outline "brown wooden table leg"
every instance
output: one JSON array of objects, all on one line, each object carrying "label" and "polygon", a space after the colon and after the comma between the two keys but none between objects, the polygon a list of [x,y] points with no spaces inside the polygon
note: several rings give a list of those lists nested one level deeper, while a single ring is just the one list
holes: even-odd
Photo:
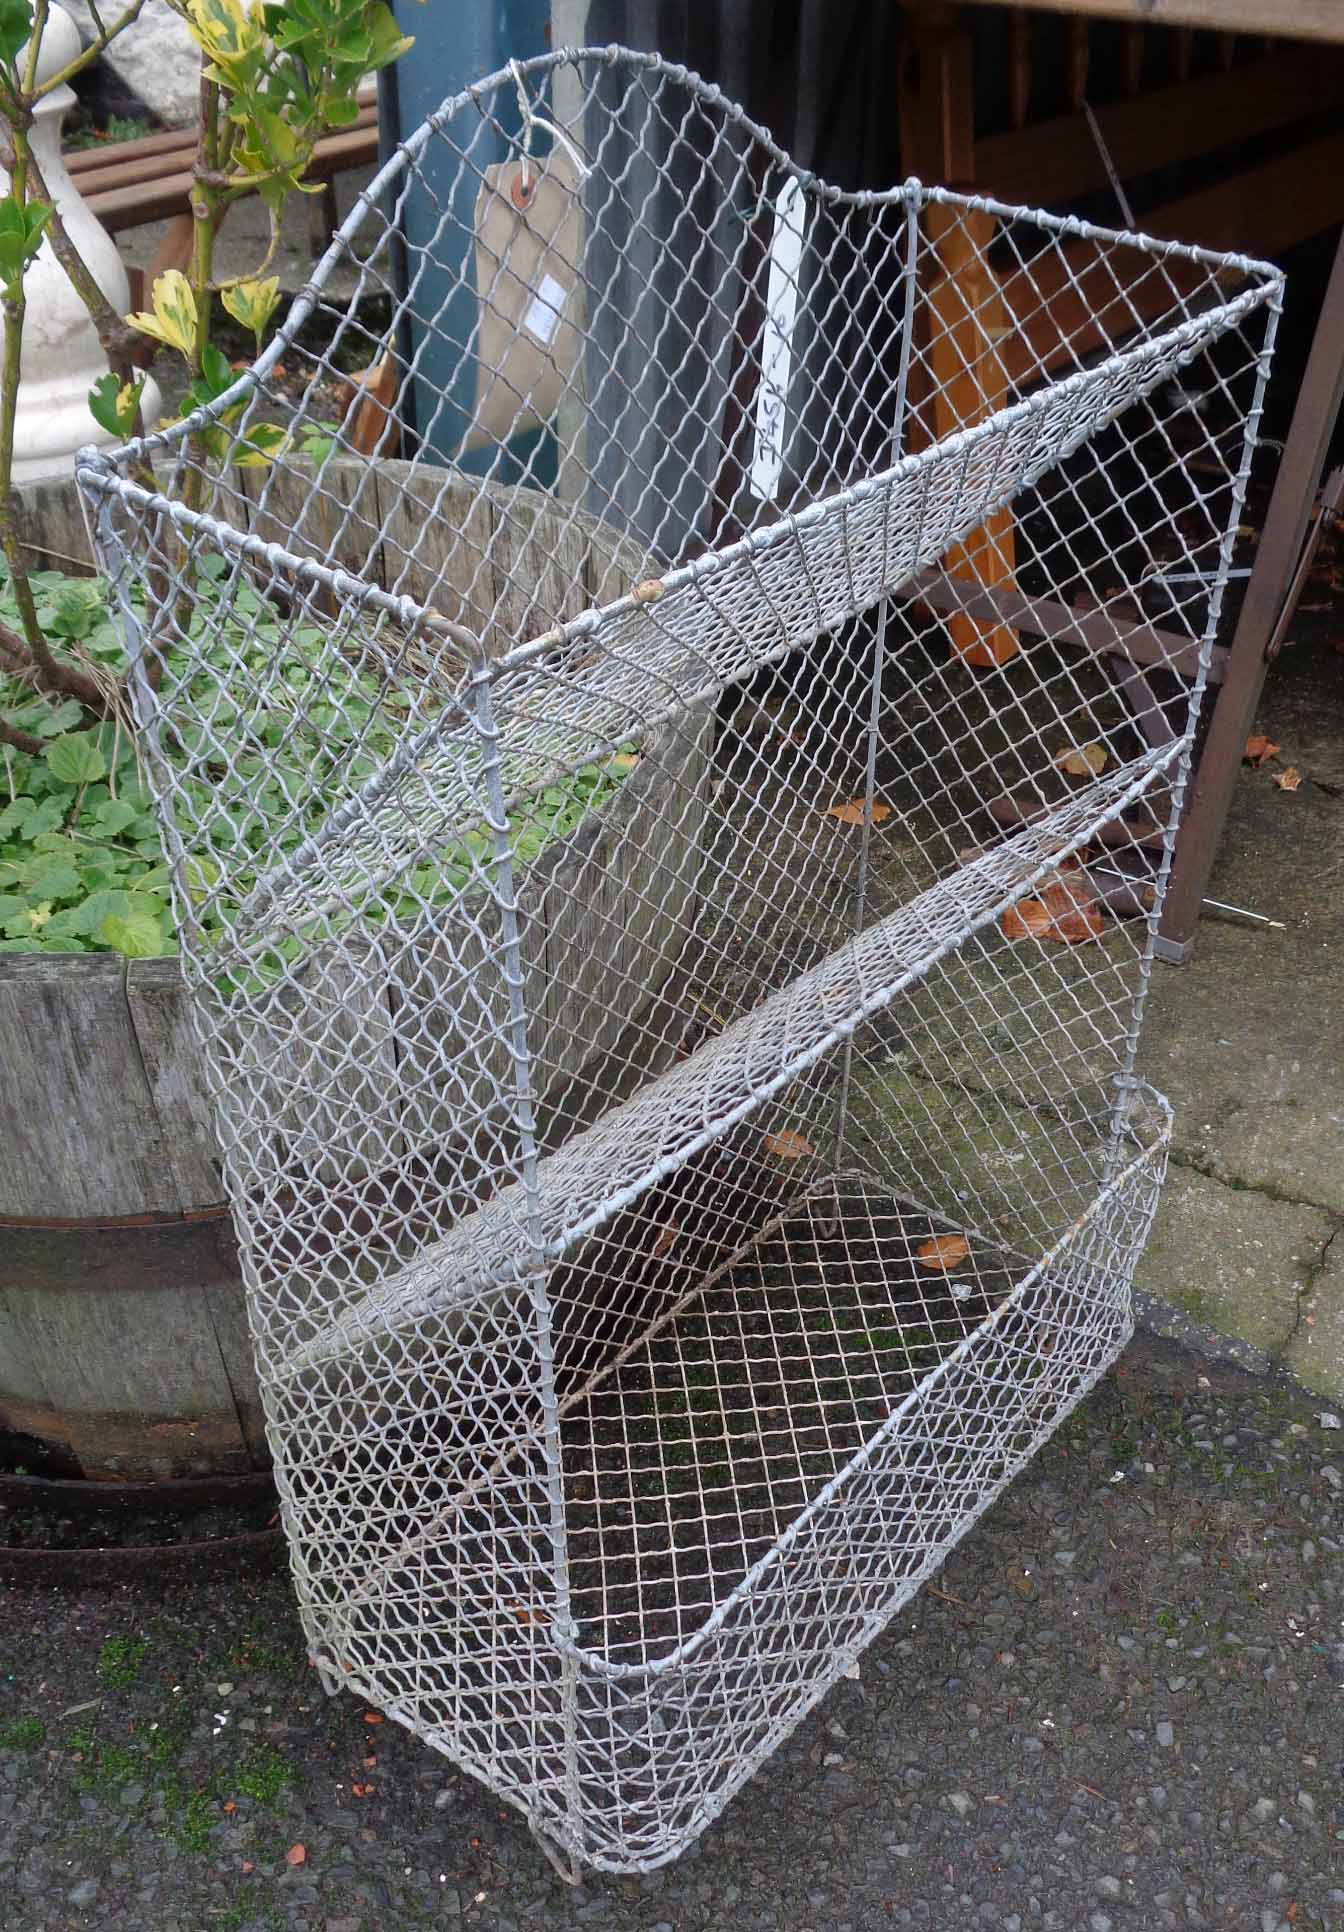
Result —
[{"label": "brown wooden table leg", "polygon": [[1183,964],[1192,951],[1200,909],[1238,777],[1246,738],[1253,722],[1266,671],[1266,650],[1295,573],[1344,391],[1344,233],[1343,229],[1245,596],[1228,653],[1207,736],[1192,782],[1179,833],[1157,944],[1159,957]]}]

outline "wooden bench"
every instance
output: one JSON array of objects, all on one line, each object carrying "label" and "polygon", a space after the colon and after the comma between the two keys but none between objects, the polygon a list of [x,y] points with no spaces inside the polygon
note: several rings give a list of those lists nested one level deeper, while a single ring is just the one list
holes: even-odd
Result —
[{"label": "wooden bench", "polygon": [[[170,267],[183,267],[190,254],[191,217],[190,204],[197,137],[195,126],[165,130],[131,141],[66,153],[66,167],[91,211],[111,234],[166,219],[170,224],[149,269],[132,275],[132,304],[139,307],[144,295],[134,283],[151,284],[155,275]],[[324,249],[338,222],[334,185],[338,174],[375,163],[378,157],[378,113],[376,84],[370,82],[360,89],[358,119],[350,126],[323,137],[317,145],[305,179],[321,184],[323,192],[311,199],[310,236],[315,253]]]},{"label": "wooden bench", "polygon": [[[1121,183],[1146,177],[1175,197],[1140,205],[1138,227],[1218,249],[1274,256],[1344,220],[1344,46],[1264,39],[1264,30],[1282,26],[1325,34],[1323,9],[1257,6],[1246,0],[1171,0],[1158,17],[1144,0],[1042,0],[1063,16],[1056,53],[1065,111],[1031,121],[1034,33],[1029,9],[1011,5],[1004,42],[1008,126],[986,134],[976,127],[970,10],[938,0],[907,0],[901,57],[901,127],[904,170],[1005,201],[1057,208],[1112,189],[1097,130]],[[1344,246],[1343,241],[1234,634],[1213,646],[1211,719],[1181,826],[1158,944],[1167,959],[1186,959],[1265,670],[1293,600],[1328,439],[1344,392]],[[934,364],[943,389],[922,404],[937,435],[983,418],[1020,384],[1102,346],[1122,304],[1134,322],[1166,309],[1181,286],[1181,264],[1119,284],[1119,263],[1098,267],[1086,243],[1067,243],[1053,256],[995,278],[986,260],[996,224],[988,217],[956,260],[930,234],[939,292],[962,327],[946,327],[947,360],[965,363],[955,384]],[[924,573],[919,598],[946,617],[953,650],[973,663],[1001,662],[1024,634],[1048,637],[1103,661],[1147,743],[1169,742],[1172,726],[1150,672],[1193,673],[1191,640],[1153,624],[1127,634],[1123,660],[1114,651],[1114,633],[1087,608],[1018,593],[1013,525],[1001,512],[998,524],[974,533],[941,570]],[[1103,72],[1099,90],[1109,98],[1088,118],[1089,12],[1123,20],[1120,40],[1111,44],[1119,87]],[[1191,74],[1191,26],[1214,26],[1216,60],[1206,72]],[[1033,811],[1030,798],[985,801],[1000,824],[1017,825]],[[960,347],[966,318],[979,321],[993,352],[971,356]],[[1254,16],[1260,37],[1252,43],[1233,37]],[[1341,476],[1323,513],[1333,517],[1344,494]],[[1176,178],[1191,165],[1204,177],[1190,188]]]}]

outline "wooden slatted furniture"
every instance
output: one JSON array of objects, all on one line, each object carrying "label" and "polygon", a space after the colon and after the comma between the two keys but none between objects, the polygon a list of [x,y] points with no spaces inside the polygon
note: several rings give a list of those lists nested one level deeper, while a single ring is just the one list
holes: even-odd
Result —
[{"label": "wooden slatted furniture", "polygon": [[[1285,8],[1246,0],[1044,0],[1044,9],[1062,15],[1058,64],[1064,77],[1065,111],[1030,123],[1032,20],[1027,8],[1011,7],[1006,32],[1008,128],[978,136],[972,75],[974,9],[931,0],[907,4],[900,84],[903,161],[909,172],[1009,202],[1058,209],[1113,190],[1102,144],[1121,183],[1194,166],[1211,180],[1141,208],[1137,224],[1150,233],[1261,256],[1275,255],[1344,221],[1344,48],[1344,26],[1344,0]],[[1159,946],[1165,957],[1188,958],[1207,880],[1263,679],[1266,655],[1281,632],[1344,383],[1344,240],[1235,634],[1214,652],[1212,721],[1183,821]],[[1023,596],[1012,580],[1012,528],[985,528],[919,586],[922,601],[947,615],[953,648],[973,662],[1002,661],[1016,635],[1033,633],[1102,656],[1149,743],[1169,738],[1171,726],[1149,671],[1193,671],[1190,640],[1149,625],[1126,639],[1126,659],[1116,658],[1113,626],[1096,623],[1088,609]],[[1106,310],[1080,250],[999,282],[993,296],[1006,318],[978,404],[972,393],[985,359],[967,364],[958,394],[964,421],[977,420],[1002,403],[1004,385],[1046,375],[1075,322]],[[1104,78],[1121,96],[1093,110],[1100,145],[1087,106],[1091,47],[1088,15],[1123,21],[1118,60]],[[1167,292],[1141,281],[1110,293],[1140,321]],[[1192,73],[1193,29],[1212,27],[1218,35],[1211,67]],[[987,800],[1001,824],[1018,823],[1033,810],[1031,800]],[[961,301],[964,313],[985,313],[982,259]],[[1293,32],[1317,36],[1315,45],[1276,39],[1291,19]],[[1074,335],[1069,348],[1085,354],[1086,340]]]},{"label": "wooden slatted furniture", "polygon": [[[161,131],[132,141],[66,153],[66,166],[92,212],[109,232],[116,233],[165,219],[170,224],[151,266],[142,276],[147,284],[166,267],[182,266],[190,251],[191,216],[189,210],[197,136],[195,126]],[[378,113],[376,84],[370,83],[360,90],[358,119],[351,125],[319,140],[306,179],[321,184],[323,192],[311,199],[310,234],[315,254],[325,247],[338,222],[334,185],[338,174],[374,163],[378,156]],[[138,307],[142,291],[132,286],[133,303]]]}]

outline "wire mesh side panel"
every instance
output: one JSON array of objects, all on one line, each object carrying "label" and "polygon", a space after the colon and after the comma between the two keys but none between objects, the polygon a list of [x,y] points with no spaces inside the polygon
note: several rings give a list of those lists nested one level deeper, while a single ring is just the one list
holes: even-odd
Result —
[{"label": "wire mesh side panel", "polygon": [[[849,197],[808,178],[711,88],[651,58],[607,51],[527,62],[446,105],[388,166],[236,399],[242,412],[80,469],[135,661],[142,747],[163,819],[190,985],[245,1262],[251,1323],[305,1632],[321,1665],[516,1802],[542,1834],[586,1862],[640,1870],[676,1855],[881,1626],[1119,1349],[1166,1150],[1165,1109],[1132,1084],[1137,1019],[1195,711],[1233,555],[1279,288],[1270,270],[917,188]],[[338,376],[388,355],[401,373],[367,461],[368,396]],[[393,288],[388,243],[410,198],[431,241]],[[270,467],[246,466],[252,427],[281,418],[289,440]],[[459,374],[428,406],[416,356],[443,348]],[[146,486],[144,454],[168,464],[175,494]],[[388,453],[414,398],[420,444]]]}]

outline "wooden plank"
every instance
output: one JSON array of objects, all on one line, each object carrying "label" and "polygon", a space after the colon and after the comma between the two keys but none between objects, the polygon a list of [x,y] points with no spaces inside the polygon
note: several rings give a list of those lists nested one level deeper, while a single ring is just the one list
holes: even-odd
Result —
[{"label": "wooden plank", "polygon": [[203,1269],[197,1285],[214,1331],[233,1400],[238,1427],[252,1465],[263,1466],[271,1460],[258,1384],[237,1247],[231,1221],[222,1220],[212,1224],[211,1239],[219,1259],[219,1270]]},{"label": "wooden plank", "polygon": [[117,1217],[146,1212],[173,1213],[179,1197],[159,1134],[157,1117],[126,1000],[123,961],[110,955],[50,956],[16,954],[0,957],[0,1062],[15,1101],[0,1147],[0,1213],[29,1218]]},{"label": "wooden plank", "polygon": [[[1095,109],[1096,117],[1120,178],[1124,181],[1283,128],[1334,104],[1344,78],[1344,53],[1322,48],[1295,48],[1271,60],[1208,74]],[[975,176],[979,189],[1009,203],[1044,207],[1107,188],[1106,168],[1083,114],[1069,114],[976,141]]]},{"label": "wooden plank", "polygon": [[[172,169],[171,164],[166,172],[160,167],[150,179],[136,181],[124,186],[99,186],[96,177],[84,191],[85,203],[110,233],[168,218],[182,210],[189,202],[194,176],[190,168]],[[318,144],[304,178],[315,183],[339,173],[376,162],[378,153],[378,131],[376,125],[351,128]]]},{"label": "wooden plank", "polygon": [[1139,24],[1126,24],[1122,31],[1121,58],[1122,88],[1130,99],[1138,95],[1141,87],[1145,52],[1145,28]]},{"label": "wooden plank", "polygon": [[[83,184],[92,178],[100,189],[120,187],[154,178],[156,169],[160,175],[194,165],[197,137],[195,126],[168,130],[124,142],[101,144],[92,148],[66,151],[63,157],[69,174],[89,193]],[[327,150],[342,137],[377,127],[377,107],[372,104],[361,107],[356,122],[317,143],[319,152]]]},{"label": "wooden plank", "polygon": [[53,569],[79,575],[94,574],[95,566],[78,490],[72,478],[50,478],[26,484],[17,493],[19,536],[32,570]]},{"label": "wooden plank", "polygon": [[1031,17],[1025,8],[1015,6],[1009,14],[1007,33],[1009,106],[1009,118],[1012,129],[1020,129],[1026,125],[1029,112],[1032,77]]},{"label": "wooden plank", "polygon": [[1154,235],[1193,241],[1211,250],[1254,252],[1262,256],[1278,256],[1290,247],[1335,225],[1344,217],[1344,132],[1336,132],[1212,186],[1168,203],[1144,215],[1145,229]]},{"label": "wooden plank", "polygon": [[899,88],[899,127],[902,169],[930,183],[965,186],[974,180],[973,86],[973,53],[970,35],[958,29],[959,7],[923,0],[919,6],[906,6]]},{"label": "wooden plank", "polygon": [[534,639],[585,608],[585,540],[563,504],[539,492],[486,487],[496,522],[490,541],[490,560],[495,581],[494,650],[503,650]]},{"label": "wooden plank", "polygon": [[194,155],[197,137],[196,127],[190,126],[159,131],[130,141],[97,145],[82,149],[66,149],[63,158],[68,172],[74,178],[98,173],[114,163],[117,157],[136,158],[143,155],[163,157],[177,153],[190,157]]},{"label": "wooden plank", "polygon": [[601,608],[627,594],[640,583],[657,574],[658,560],[639,538],[612,530],[610,525],[585,515],[580,520],[586,543],[585,590],[586,600],[591,607]]},{"label": "wooden plank", "polygon": [[[1207,27],[1230,33],[1269,33],[1279,37],[1344,42],[1344,11],[1337,0],[1292,0],[1291,9],[1285,9],[1284,0],[1034,0],[1039,7],[1066,15],[1113,19],[1165,27]],[[1015,4],[1015,0],[982,0],[982,4],[1001,6]]]},{"label": "wooden plank", "polygon": [[[936,568],[918,573],[911,581],[908,593],[941,613],[965,608],[988,621],[994,619],[1100,656],[1122,653],[1141,666],[1158,666],[1193,680],[1198,670],[1198,645],[1189,639],[1142,624],[1131,625],[1105,610],[1075,608],[1053,599],[1027,596],[1001,587],[971,587]],[[1208,678],[1212,684],[1221,680],[1223,655],[1216,647]]]},{"label": "wooden plank", "polygon": [[175,1186],[180,1207],[185,1213],[222,1202],[224,1193],[212,1110],[205,1091],[205,1073],[177,958],[130,960],[126,972],[126,995],[132,1027],[158,1119],[167,1168]]},{"label": "wooden plank", "polygon": [[1070,19],[1065,24],[1065,42],[1064,59],[1066,79],[1066,95],[1073,112],[1080,110],[1087,93],[1090,53],[1090,41],[1088,23],[1083,19]]},{"label": "wooden plank", "polygon": [[[235,473],[251,502],[251,533],[298,556],[321,562],[374,582],[381,580],[381,546],[376,466],[351,458],[332,456],[320,467],[300,456],[287,457],[266,469],[246,469]],[[308,586],[304,598],[313,608],[331,615],[337,601],[325,591]],[[272,580],[266,565],[256,565],[256,576],[264,594]]]},{"label": "wooden plank", "polygon": [[[411,1155],[468,1161],[470,1148],[484,1136],[504,1134],[506,1142],[494,1158],[517,1159],[515,1072],[507,1031],[509,1014],[501,915],[485,888],[438,914],[428,929],[400,948],[392,960],[391,999],[397,1063],[397,1091],[404,1148]],[[560,847],[519,883],[520,945],[525,1004],[532,1015],[544,996],[545,929],[539,911]],[[530,1072],[534,1095],[545,1085],[546,1072],[535,1064]]]},{"label": "wooden plank", "polygon": [[643,1013],[676,969],[690,933],[701,853],[713,719],[703,708],[663,730],[618,794],[568,839],[545,896],[546,977],[538,990],[537,1052],[548,1094],[573,1077],[596,1077],[634,1020]]},{"label": "wooden plank", "polygon": [[481,498],[476,480],[416,462],[384,458],[376,467],[377,515],[383,531],[382,578],[385,588],[396,595],[407,595],[480,636],[488,630],[495,597],[494,570],[488,554],[495,520],[489,504]]},{"label": "wooden plank", "polygon": [[240,1297],[237,1275],[219,1254],[214,1226],[176,1226],[87,1234],[32,1230],[6,1232],[6,1277],[0,1292],[0,1423],[65,1445],[85,1473],[157,1476],[247,1467],[250,1459],[204,1288]]},{"label": "wooden plank", "polygon": [[294,1174],[296,1187],[315,1179],[325,1186],[342,1185],[384,1169],[401,1153],[396,1054],[388,992],[389,968],[380,938],[357,929],[336,940],[316,943],[268,996],[255,996],[245,1026],[240,1027],[231,1090],[223,1099],[225,1110],[240,1106],[240,1122],[269,1121],[281,1163]]}]

